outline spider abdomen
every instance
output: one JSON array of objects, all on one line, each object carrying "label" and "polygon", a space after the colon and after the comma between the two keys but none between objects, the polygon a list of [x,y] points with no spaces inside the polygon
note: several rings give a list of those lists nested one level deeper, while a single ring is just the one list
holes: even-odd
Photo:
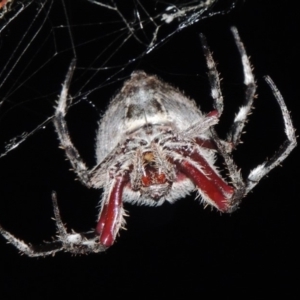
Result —
[{"label": "spider abdomen", "polygon": [[109,105],[107,110],[100,122],[97,138],[97,161],[101,162],[118,144],[122,145],[129,134],[142,128],[157,126],[171,126],[172,130],[179,131],[185,130],[194,123],[200,122],[204,119],[202,114],[194,102],[184,95],[178,90],[170,85],[160,80],[155,75],[148,75],[142,71],[137,71],[132,73],[131,78],[125,82],[121,90]]}]

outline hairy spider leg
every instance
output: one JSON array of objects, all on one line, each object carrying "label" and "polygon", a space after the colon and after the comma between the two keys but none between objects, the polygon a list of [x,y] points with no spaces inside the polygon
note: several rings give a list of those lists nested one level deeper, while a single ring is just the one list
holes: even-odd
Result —
[{"label": "hairy spider leg", "polygon": [[208,71],[208,76],[211,88],[211,95],[213,99],[213,103],[214,107],[218,112],[219,114],[219,118],[222,114],[224,105],[223,104],[223,98],[221,89],[219,76],[214,59],[213,60],[212,54],[209,48],[205,35],[201,33],[199,34],[203,50],[207,65]]},{"label": "hairy spider leg", "polygon": [[110,247],[114,242],[116,236],[122,223],[122,214],[123,210],[122,203],[122,199],[124,187],[129,181],[129,176],[119,176],[114,179],[114,181],[111,186],[111,190],[108,197],[108,200],[104,202],[96,228],[96,233],[100,236],[99,240],[100,244],[106,247]]},{"label": "hairy spider leg", "polygon": [[[205,194],[205,198],[209,203],[218,208],[219,211],[225,212],[228,208],[231,198],[234,192],[234,188],[229,185],[223,180],[221,176],[214,171],[210,166],[208,162],[204,159],[202,155],[195,151],[188,153],[184,151],[177,150],[176,152],[182,155],[182,160],[173,160],[178,169],[182,173],[193,182],[200,192]],[[185,158],[189,156],[189,159]]]},{"label": "hairy spider leg", "polygon": [[[170,144],[165,148],[180,155],[180,158],[170,156],[169,159],[176,165],[178,170],[193,182],[198,189],[200,194],[205,198],[205,200],[222,212],[226,212],[230,206],[230,202],[235,189],[226,183],[220,175],[212,168],[208,162],[195,147],[193,143],[186,145],[188,147],[181,148],[176,144]],[[218,123],[219,116],[220,114],[218,110],[214,110],[207,114],[204,121],[199,124],[194,124],[183,132],[183,136],[193,136],[196,132],[198,135],[207,130],[213,130],[211,127]],[[204,139],[197,137],[192,139],[202,148],[213,150],[219,150],[213,139]]]},{"label": "hairy spider leg", "polygon": [[244,127],[247,122],[247,118],[250,113],[253,107],[253,103],[255,96],[256,89],[256,85],[255,81],[250,62],[245,49],[243,42],[242,42],[236,27],[231,27],[231,31],[233,35],[236,45],[240,54],[242,65],[243,67],[244,83],[246,87],[244,103],[240,108],[238,112],[235,117],[234,121],[229,132],[227,136],[227,142],[232,143],[232,150],[240,143],[240,139],[243,132]]},{"label": "hairy spider leg", "polygon": [[284,123],[285,129],[285,133],[287,138],[280,148],[270,160],[259,165],[251,171],[247,179],[246,186],[246,191],[247,193],[253,189],[257,184],[260,180],[263,177],[267,174],[274,168],[280,164],[290,153],[297,145],[297,141],[293,125],[290,114],[287,108],[283,98],[280,92],[273,81],[269,76],[265,76],[266,81],[270,87],[280,107]]},{"label": "hairy spider leg", "polygon": [[232,157],[228,152],[228,146],[224,143],[225,142],[220,140],[217,134],[214,129],[211,129],[211,131],[212,137],[217,148],[218,153],[223,157],[225,163],[231,179],[232,184],[234,187],[234,192],[231,197],[230,200],[230,204],[226,212],[230,213],[237,209],[238,205],[241,201],[244,196],[245,196],[246,192],[245,188],[245,184],[240,171],[236,165]]},{"label": "hairy spider leg", "polygon": [[68,95],[68,91],[76,65],[76,61],[74,58],[71,63],[65,80],[63,86],[57,105],[53,122],[56,130],[58,134],[61,146],[65,151],[66,155],[72,166],[75,172],[82,183],[88,187],[93,187],[90,181],[89,170],[85,163],[82,159],[78,151],[71,141],[67,124],[65,118],[68,109],[71,103],[71,99]]},{"label": "hairy spider leg", "polygon": [[[243,71],[244,77],[244,83],[246,87],[244,105],[240,107],[239,111],[236,115],[233,123],[227,136],[226,142],[228,143],[225,151],[230,152],[240,143],[240,139],[243,132],[244,127],[247,121],[247,118],[250,113],[253,106],[253,101],[255,97],[256,87],[255,81],[250,62],[248,57],[244,46],[237,31],[236,27],[232,27],[231,29],[234,39],[242,60]],[[202,34],[200,34],[200,37],[204,54],[206,60],[208,71],[208,76],[211,88],[211,95],[213,99],[213,104],[215,109],[219,112],[219,117],[223,113],[223,98],[221,89],[220,84],[220,80],[218,72],[212,55],[207,42],[206,37]]]},{"label": "hairy spider leg", "polygon": [[[255,96],[256,86],[250,63],[246,51],[236,28],[232,27],[231,29],[234,39],[242,60],[244,79],[244,83],[246,86],[244,105],[239,110],[235,118],[227,137],[226,141],[220,139],[214,128],[210,128],[214,143],[219,153],[224,159],[226,165],[234,188],[234,192],[231,197],[230,202],[227,208],[227,212],[233,212],[246,194],[246,185],[241,175],[241,174],[229,153],[240,143],[240,138],[248,116],[250,114]],[[218,111],[220,115],[223,110],[223,99],[218,71],[210,50],[207,43],[206,38],[202,33],[200,37],[209,72],[208,73],[212,92],[211,95],[213,99],[214,106]]]}]

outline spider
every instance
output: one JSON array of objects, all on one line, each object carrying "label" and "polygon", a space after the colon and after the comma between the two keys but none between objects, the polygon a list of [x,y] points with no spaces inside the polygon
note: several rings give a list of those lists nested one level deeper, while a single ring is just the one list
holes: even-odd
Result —
[{"label": "spider", "polygon": [[[61,219],[55,192],[52,193],[52,198],[57,229],[57,239],[38,247],[27,244],[0,227],[0,231],[6,239],[23,253],[29,256],[41,256],[52,255],[59,251],[64,251],[79,254],[95,253],[104,251],[113,244],[119,231],[125,224],[124,218],[125,212],[122,205],[123,201],[153,206],[160,205],[166,201],[172,203],[196,190],[204,203],[212,206],[224,213],[230,213],[236,210],[244,196],[248,194],[264,176],[285,159],[296,145],[295,131],[283,98],[270,77],[265,77],[281,109],[287,138],[277,153],[269,160],[262,163],[252,170],[245,181],[230,155],[239,143],[244,126],[252,107],[256,86],[249,61],[237,29],[233,26],[232,31],[242,62],[246,92],[244,104],[239,110],[228,133],[226,140],[220,140],[214,128],[223,112],[223,100],[218,72],[204,35],[200,35],[207,64],[214,110],[207,114],[202,113],[197,107],[194,101],[190,100],[179,91],[156,77],[140,71],[133,72],[130,79],[125,82],[121,90],[111,102],[99,125],[96,146],[97,165],[89,170],[71,141],[65,117],[71,102],[68,91],[75,66],[75,60],[70,66],[55,110],[54,123],[60,143],[78,178],[87,188],[104,189],[100,212],[95,230],[84,233],[68,232]],[[230,184],[222,177],[215,166],[216,154],[222,157],[229,172]]]}]

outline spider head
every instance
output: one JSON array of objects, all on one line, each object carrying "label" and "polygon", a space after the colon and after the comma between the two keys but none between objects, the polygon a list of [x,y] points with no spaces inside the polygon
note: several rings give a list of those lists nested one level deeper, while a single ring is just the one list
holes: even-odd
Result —
[{"label": "spider head", "polygon": [[156,157],[153,151],[148,151],[148,150],[140,154],[140,165],[138,168],[138,172],[133,172],[139,175],[134,179],[133,188],[134,190],[138,190],[145,196],[157,201],[166,195],[169,191],[172,185],[172,180],[170,180],[166,170],[163,165],[168,162],[161,161]]}]

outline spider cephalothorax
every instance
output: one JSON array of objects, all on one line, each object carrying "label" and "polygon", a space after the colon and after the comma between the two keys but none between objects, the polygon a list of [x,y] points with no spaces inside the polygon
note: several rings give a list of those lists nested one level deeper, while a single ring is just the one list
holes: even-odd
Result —
[{"label": "spider cephalothorax", "polygon": [[[280,93],[270,78],[266,78],[281,109],[287,138],[280,151],[268,161],[261,164],[251,171],[247,179],[243,179],[231,156],[232,150],[239,144],[244,125],[253,103],[256,87],[250,64],[243,45],[235,28],[231,30],[242,59],[246,89],[245,101],[235,118],[226,140],[221,140],[214,129],[223,111],[223,101],[218,73],[213,59],[207,45],[205,37],[201,35],[204,52],[207,61],[214,105],[214,110],[207,114],[202,113],[193,101],[189,99],[179,91],[156,77],[140,71],[134,72],[110,104],[100,123],[96,146],[97,165],[93,169],[88,169],[71,141],[65,118],[71,100],[68,96],[68,89],[74,69],[74,61],[71,66],[64,84],[55,112],[54,123],[61,145],[81,182],[88,187],[104,190],[101,202],[101,209],[95,230],[87,233],[68,233],[61,220],[56,199],[56,193],[52,195],[58,234],[58,240],[47,244],[39,250],[21,241],[0,227],[2,235],[24,253],[30,256],[39,256],[53,254],[58,251],[63,250],[77,254],[103,251],[113,244],[117,234],[124,223],[123,202],[151,205],[159,205],[166,201],[173,202],[196,190],[205,204],[209,204],[223,212],[231,212],[236,209],[244,196],[272,169],[285,159],[296,145],[295,132],[287,109]],[[231,183],[222,178],[215,165],[215,155],[221,155],[228,170]]]}]

